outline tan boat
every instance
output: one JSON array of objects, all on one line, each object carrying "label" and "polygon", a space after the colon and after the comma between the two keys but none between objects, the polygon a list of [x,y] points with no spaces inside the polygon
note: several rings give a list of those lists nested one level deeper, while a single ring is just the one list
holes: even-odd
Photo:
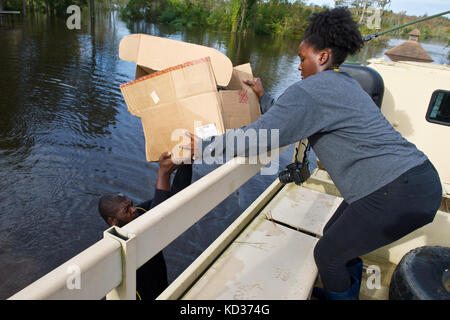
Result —
[{"label": "tan boat", "polygon": [[[313,256],[313,248],[321,236],[322,229],[342,199],[337,189],[325,170],[320,166],[302,186],[291,184],[283,185],[276,179],[239,218],[160,295],[157,299],[297,299],[310,299],[313,286],[321,284]],[[135,270],[174,240],[259,171],[266,164],[236,157],[155,208],[122,228],[113,227],[107,230],[103,239],[13,296],[10,299],[100,299],[106,295],[110,299],[135,299]],[[363,256],[365,271],[360,295],[360,299],[387,299],[392,272],[403,256],[412,249],[426,245],[450,246],[450,150],[449,145],[450,125],[436,116],[437,94],[450,92],[450,66],[408,62],[389,62],[382,59],[371,61],[367,68],[378,73],[385,82],[381,110],[394,127],[406,138],[427,154],[439,172],[443,186],[442,204],[433,222],[393,243]],[[272,152],[272,159],[277,158],[278,152]]]},{"label": "tan boat", "polygon": [[[339,192],[325,170],[320,166],[302,186],[291,184],[283,185],[277,180],[174,282],[158,299],[309,299],[314,285],[321,286],[313,256],[314,245],[322,235],[322,229],[342,200]],[[443,186],[442,204],[433,222],[397,241],[363,256],[364,268],[360,299],[388,299],[390,281],[393,271],[404,255],[412,249],[423,246],[450,246],[450,149],[447,142],[450,137],[450,123],[444,125],[427,121],[426,117],[433,94],[436,90],[450,90],[450,70],[449,66],[407,62],[390,62],[381,59],[371,61],[368,67],[378,72],[384,80],[385,88],[381,109],[383,113],[395,128],[427,154],[439,172]]]}]

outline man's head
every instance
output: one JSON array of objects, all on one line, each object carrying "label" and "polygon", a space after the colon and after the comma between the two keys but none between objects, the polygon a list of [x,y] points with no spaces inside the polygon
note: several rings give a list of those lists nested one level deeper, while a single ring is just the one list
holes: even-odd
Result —
[{"label": "man's head", "polygon": [[343,63],[349,54],[354,54],[361,49],[363,45],[363,41],[356,22],[354,21],[350,12],[347,8],[338,7],[331,10],[327,9],[318,13],[313,14],[309,19],[309,24],[305,32],[304,38],[299,47],[300,64],[298,69],[302,74],[302,80],[310,76],[333,67],[337,67]]},{"label": "man's head", "polygon": [[133,204],[133,201],[121,194],[109,194],[102,197],[99,201],[98,209],[101,215],[106,222],[111,226],[117,225],[115,226],[121,227],[138,217],[137,211]]}]

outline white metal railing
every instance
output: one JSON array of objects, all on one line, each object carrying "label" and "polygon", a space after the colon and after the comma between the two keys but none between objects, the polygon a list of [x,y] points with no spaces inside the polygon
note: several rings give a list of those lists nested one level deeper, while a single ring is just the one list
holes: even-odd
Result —
[{"label": "white metal railing", "polygon": [[[100,299],[105,296],[109,299],[135,299],[136,281],[136,270],[169,244],[194,224],[258,172],[268,163],[259,161],[260,157],[234,158],[189,186],[143,215],[129,223],[122,228],[114,227],[110,228],[104,232],[104,238],[41,278],[9,298],[14,299]],[[288,147],[284,147],[261,158],[272,160]]]}]

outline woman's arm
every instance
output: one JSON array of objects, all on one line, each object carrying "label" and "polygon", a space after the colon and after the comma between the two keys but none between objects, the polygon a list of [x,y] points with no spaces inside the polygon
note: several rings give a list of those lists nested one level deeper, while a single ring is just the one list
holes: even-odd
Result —
[{"label": "woman's arm", "polygon": [[259,99],[261,112],[263,114],[265,113],[274,105],[275,101],[268,93],[264,92],[264,93],[260,99],[260,101]]},{"label": "woman's arm", "polygon": [[261,80],[260,78],[255,78],[252,80],[246,80],[242,81],[247,85],[250,86],[259,99],[261,112],[263,114],[267,112],[273,105],[275,101],[273,98],[264,91]]},{"label": "woman's arm", "polygon": [[312,97],[298,84],[294,84],[285,91],[269,110],[256,121],[247,126],[227,131],[225,134],[204,140],[191,141],[196,150],[194,154],[196,159],[205,158],[216,158],[216,160],[227,161],[236,156],[246,157],[264,153],[271,150],[286,146],[321,131],[321,130],[327,126],[330,119],[324,114],[322,109]]}]

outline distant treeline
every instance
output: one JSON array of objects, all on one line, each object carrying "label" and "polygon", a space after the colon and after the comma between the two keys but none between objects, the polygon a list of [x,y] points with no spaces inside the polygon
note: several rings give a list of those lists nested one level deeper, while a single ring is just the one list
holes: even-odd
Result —
[{"label": "distant treeline", "polygon": [[23,7],[25,6],[27,12],[36,12],[45,13],[51,15],[62,15],[66,14],[67,7],[71,5],[77,5],[81,7],[86,7],[89,0],[0,0],[2,2],[2,6],[0,3],[0,9],[3,5],[3,10],[12,10],[23,11]]},{"label": "distant treeline", "polygon": [[[399,36],[406,36],[415,28],[419,29],[421,33],[420,40],[434,39],[447,41],[450,36],[450,19],[441,16],[402,28],[389,34]],[[383,14],[381,18],[381,30],[385,30],[397,26],[408,23],[421,18],[425,17],[425,15],[419,17],[406,15],[405,13],[394,13],[391,11],[383,11]],[[363,27],[361,32],[367,31],[367,27]],[[369,32],[365,32],[365,34],[373,33],[373,30]]]},{"label": "distant treeline", "polygon": [[88,9],[90,1],[95,2],[95,7],[98,9],[106,9],[111,8],[116,5],[125,7],[128,1],[124,0],[55,0],[0,0],[0,10],[8,10],[23,11],[25,6],[26,12],[37,13],[42,13],[54,16],[63,16],[67,15],[67,8],[71,5],[78,5],[82,9]]},{"label": "distant treeline", "polygon": [[[121,8],[121,14],[124,19],[131,20],[139,20],[144,19],[149,22],[170,24],[180,27],[204,27],[219,30],[227,30],[240,33],[273,34],[301,38],[307,25],[307,18],[314,12],[323,10],[327,6],[307,5],[305,1],[271,0],[95,0],[95,6],[96,10],[115,8]],[[369,28],[367,23],[373,12],[369,7],[375,7],[381,11],[381,31],[389,28],[410,22],[419,18],[415,16],[409,16],[404,13],[394,13],[388,9],[392,0],[334,0],[335,5],[343,5],[349,7],[355,18],[361,25],[360,30],[363,35],[371,34],[378,30]],[[51,15],[66,16],[67,7],[73,4],[78,5],[84,10],[89,8],[89,2],[94,2],[94,0],[0,0],[0,10],[17,10],[22,11],[25,6],[28,12],[38,12]],[[416,27],[422,32],[420,40],[435,39],[447,41],[450,37],[450,19],[443,17],[439,17],[404,28],[389,34],[388,36],[404,37]]]},{"label": "distant treeline", "polygon": [[188,27],[197,26],[240,32],[254,32],[260,34],[279,34],[288,35],[302,34],[307,24],[307,18],[314,12],[314,7],[305,6],[302,2],[298,1],[293,3],[281,0],[262,1],[256,0],[155,0],[130,0],[122,12],[123,17],[131,19],[144,19],[149,22],[169,23],[178,26]]},{"label": "distant treeline", "polygon": [[[314,12],[322,10],[327,6],[308,5],[303,1],[271,0],[141,0],[129,0],[128,4],[121,10],[123,18],[132,20],[143,19],[149,22],[166,23],[182,27],[189,27],[198,26],[243,33],[252,32],[259,34],[276,34],[297,37],[301,37],[307,25],[307,18]],[[334,4],[348,6],[361,25],[360,29],[363,35],[371,34],[378,30],[368,28],[366,22],[370,15],[369,5],[381,10],[381,29],[383,30],[412,21],[420,17],[409,16],[404,13],[394,13],[387,9],[391,0],[337,0]],[[421,40],[430,39],[436,39],[447,40],[450,35],[450,22],[448,18],[439,17],[404,28],[391,34],[400,37],[405,36],[416,27],[422,32]]]}]

